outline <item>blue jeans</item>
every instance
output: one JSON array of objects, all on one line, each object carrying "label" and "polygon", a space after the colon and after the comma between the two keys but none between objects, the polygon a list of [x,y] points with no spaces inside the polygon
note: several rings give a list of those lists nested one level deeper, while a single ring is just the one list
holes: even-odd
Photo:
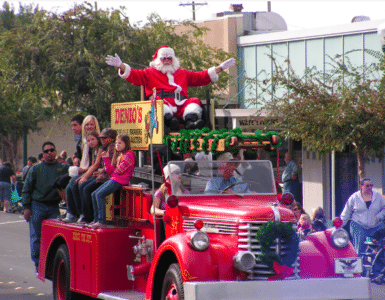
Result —
[{"label": "blue jeans", "polygon": [[98,183],[95,178],[92,177],[79,185],[79,188],[81,196],[82,205],[82,209],[84,216],[86,222],[91,222],[94,218],[94,212],[91,194],[99,187],[103,184],[102,183]]},{"label": "blue jeans", "polygon": [[76,217],[83,213],[82,210],[81,198],[80,195],[79,186],[77,182],[74,181],[82,175],[79,175],[72,178],[71,178],[66,188],[67,207],[67,211],[71,214]]},{"label": "blue jeans", "polygon": [[384,226],[383,222],[379,222],[381,223],[376,227],[370,229],[366,229],[362,228],[359,224],[353,221],[351,221],[350,226],[350,233],[352,237],[352,242],[357,255],[362,256],[362,253],[364,253],[366,249],[365,242],[367,237],[371,236],[373,234],[378,230],[383,228]]},{"label": "blue jeans", "polygon": [[11,183],[5,182],[0,182],[0,200],[3,201],[5,200],[8,201],[10,200],[11,190]]},{"label": "blue jeans", "polygon": [[120,184],[112,180],[108,180],[108,181],[104,183],[92,193],[92,200],[94,211],[94,222],[99,222],[105,224],[106,222],[105,197],[116,191],[120,189],[123,185]]},{"label": "blue jeans", "polygon": [[50,219],[55,219],[59,217],[60,213],[58,204],[45,204],[44,202],[32,201],[31,206],[31,217],[29,222],[30,234],[30,240],[31,256],[32,260],[35,264],[36,267],[38,267],[39,261],[40,248],[41,230],[43,220]]}]

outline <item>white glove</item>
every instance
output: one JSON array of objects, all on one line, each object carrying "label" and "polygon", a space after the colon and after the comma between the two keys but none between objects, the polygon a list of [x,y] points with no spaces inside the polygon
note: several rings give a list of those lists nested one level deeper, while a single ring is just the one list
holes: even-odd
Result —
[{"label": "white glove", "polygon": [[236,62],[237,61],[233,58],[231,58],[229,59],[224,62],[220,64],[220,67],[224,70],[229,68],[235,66]]},{"label": "white glove", "polygon": [[118,69],[122,63],[121,59],[120,58],[116,53],[114,57],[110,55],[109,54],[106,58],[106,63],[110,66],[117,67]]}]

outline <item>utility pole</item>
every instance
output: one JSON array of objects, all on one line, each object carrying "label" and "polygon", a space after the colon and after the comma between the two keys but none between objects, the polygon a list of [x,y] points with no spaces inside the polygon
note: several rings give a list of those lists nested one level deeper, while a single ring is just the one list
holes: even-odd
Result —
[{"label": "utility pole", "polygon": [[197,20],[196,19],[195,14],[195,10],[196,12],[195,6],[200,6],[207,5],[207,2],[203,3],[195,3],[193,0],[190,4],[190,2],[186,3],[180,3],[179,6],[192,6],[193,17],[193,21]]}]

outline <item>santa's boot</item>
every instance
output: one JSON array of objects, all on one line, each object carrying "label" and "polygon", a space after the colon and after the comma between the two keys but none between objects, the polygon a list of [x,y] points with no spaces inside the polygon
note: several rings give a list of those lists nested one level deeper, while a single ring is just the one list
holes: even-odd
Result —
[{"label": "santa's boot", "polygon": [[173,132],[178,132],[180,128],[179,126],[179,122],[177,117],[173,117],[170,122],[170,131]]},{"label": "santa's boot", "polygon": [[168,127],[170,126],[170,123],[173,117],[171,113],[166,113],[164,116],[165,125]]},{"label": "santa's boot", "polygon": [[204,126],[204,122],[202,119],[198,118],[198,115],[196,114],[187,114],[185,117],[185,129],[202,129]]}]

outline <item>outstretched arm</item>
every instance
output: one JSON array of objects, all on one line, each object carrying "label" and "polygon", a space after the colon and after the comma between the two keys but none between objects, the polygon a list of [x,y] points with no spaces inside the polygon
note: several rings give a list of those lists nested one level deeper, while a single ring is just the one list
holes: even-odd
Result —
[{"label": "outstretched arm", "polygon": [[218,66],[215,69],[215,70],[217,74],[231,67],[235,66],[236,62],[237,61],[233,58],[231,58],[222,63]]},{"label": "outstretched arm", "polygon": [[109,65],[120,69],[120,72],[123,73],[125,72],[125,66],[122,62],[120,58],[116,53],[115,56],[108,55],[106,58],[106,63]]}]

